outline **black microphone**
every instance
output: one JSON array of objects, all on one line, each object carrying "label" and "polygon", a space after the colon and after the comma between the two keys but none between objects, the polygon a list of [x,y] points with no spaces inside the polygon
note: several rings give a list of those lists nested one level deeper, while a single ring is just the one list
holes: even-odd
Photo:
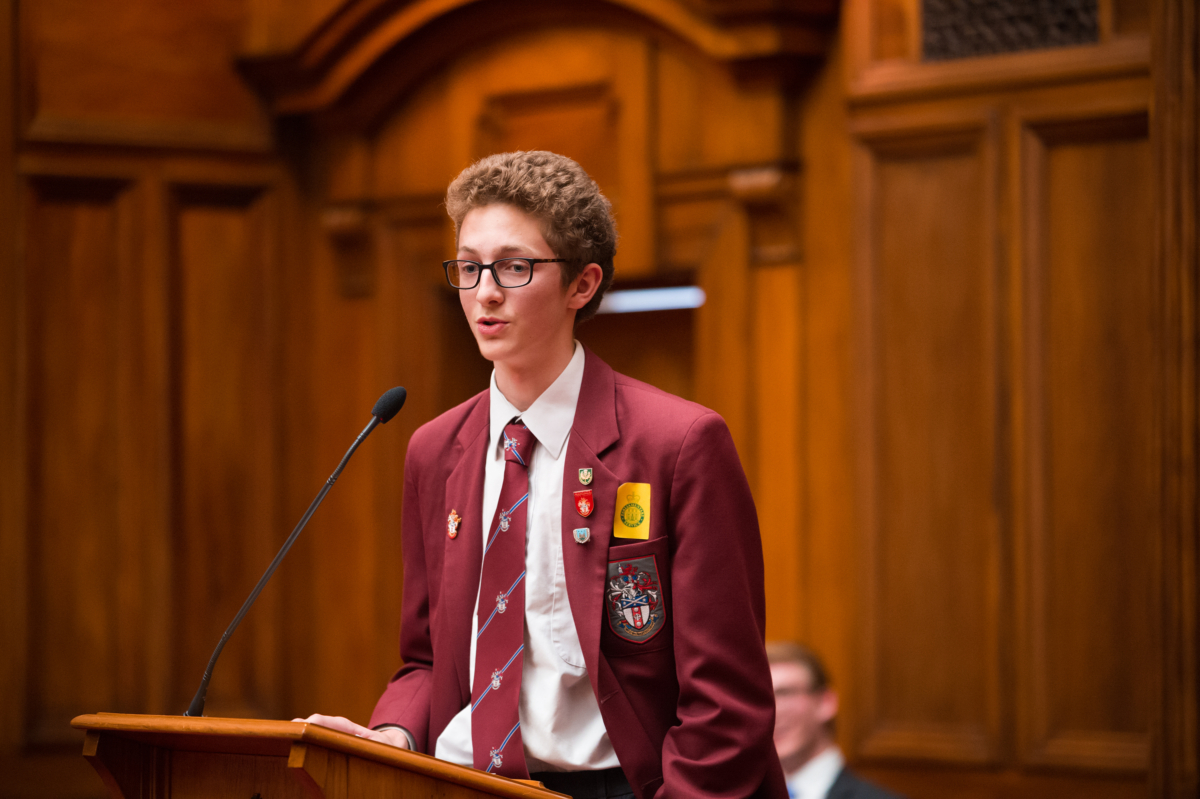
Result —
[{"label": "black microphone", "polygon": [[207,689],[216,662],[226,643],[298,537],[319,505],[338,478],[356,449],[378,424],[389,422],[401,409],[406,399],[406,390],[402,387],[396,387],[384,393],[372,408],[372,419],[354,441],[331,476],[327,480],[228,627],[217,645],[209,661],[201,682],[184,717],[202,717]]}]

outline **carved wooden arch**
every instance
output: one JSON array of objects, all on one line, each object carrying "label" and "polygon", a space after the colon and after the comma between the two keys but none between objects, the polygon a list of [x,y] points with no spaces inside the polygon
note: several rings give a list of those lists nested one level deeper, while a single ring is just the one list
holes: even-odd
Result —
[{"label": "carved wooden arch", "polygon": [[348,0],[291,54],[245,59],[241,65],[246,75],[262,90],[273,113],[279,116],[309,116],[338,127],[363,129],[378,121],[408,89],[468,46],[526,29],[566,23],[600,23],[649,27],[684,42],[712,59],[728,64],[741,79],[778,81],[785,88],[806,76],[825,55],[837,20],[839,0],[600,0],[585,4],[564,4],[550,0]]}]

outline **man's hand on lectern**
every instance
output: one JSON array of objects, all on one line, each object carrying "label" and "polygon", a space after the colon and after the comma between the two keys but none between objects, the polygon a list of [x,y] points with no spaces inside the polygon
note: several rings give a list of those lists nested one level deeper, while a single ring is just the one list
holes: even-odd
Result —
[{"label": "man's hand on lectern", "polygon": [[311,723],[363,738],[380,742],[404,749],[409,749],[407,737],[403,730],[396,728],[373,730],[358,724],[344,717],[313,714],[306,718],[295,718],[294,722]]}]

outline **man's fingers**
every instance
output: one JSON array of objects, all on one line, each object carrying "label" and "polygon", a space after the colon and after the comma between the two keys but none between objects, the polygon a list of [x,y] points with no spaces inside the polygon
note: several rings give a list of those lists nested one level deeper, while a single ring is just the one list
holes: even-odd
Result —
[{"label": "man's fingers", "polygon": [[368,737],[372,733],[370,729],[357,724],[343,717],[337,716],[328,716],[320,714],[314,714],[304,719],[293,719],[295,721],[311,723],[353,735]]},{"label": "man's fingers", "polygon": [[408,749],[408,741],[407,737],[402,730],[392,728],[377,731],[373,730],[363,736],[370,739],[390,745],[399,748]]},{"label": "man's fingers", "polygon": [[355,723],[344,717],[313,714],[306,718],[294,718],[293,722],[311,723],[345,733],[376,741],[400,748],[408,749],[408,738],[401,729],[391,728],[377,731]]}]

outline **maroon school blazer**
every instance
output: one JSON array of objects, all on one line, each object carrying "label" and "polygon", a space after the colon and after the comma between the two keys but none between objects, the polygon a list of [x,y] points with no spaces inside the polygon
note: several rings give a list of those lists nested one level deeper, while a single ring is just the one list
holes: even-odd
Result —
[{"label": "maroon school blazer", "polygon": [[[764,647],[765,609],[762,550],[754,502],[727,426],[717,413],[617,373],[589,350],[564,468],[562,543],[568,596],[589,677],[616,755],[639,799],[671,797],[786,797],[786,785],[773,745],[774,697]],[[404,591],[400,651],[404,664],[388,684],[369,725],[399,724],[411,732],[420,751],[430,752],[449,721],[470,701],[469,642],[482,558],[479,536],[490,397],[486,390],[416,430],[407,449],[403,503]],[[649,540],[631,540],[611,535],[619,485],[628,482],[651,484]],[[632,567],[653,592],[652,635],[625,623],[611,582]],[[575,498],[580,468],[592,468],[594,511],[586,521],[577,512]],[[462,534],[450,539],[447,521],[452,508],[460,514]],[[587,544],[576,544],[572,530],[587,525],[592,534]]]}]

